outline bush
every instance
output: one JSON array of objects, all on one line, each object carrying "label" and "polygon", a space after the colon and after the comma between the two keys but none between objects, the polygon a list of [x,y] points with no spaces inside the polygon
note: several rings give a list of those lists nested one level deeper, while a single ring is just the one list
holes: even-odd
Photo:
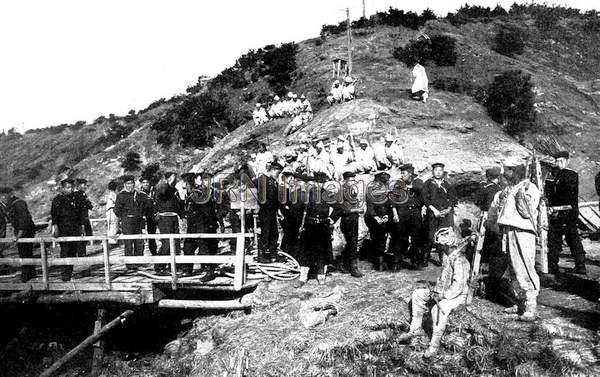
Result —
[{"label": "bush", "polygon": [[292,81],[294,77],[293,74],[296,69],[296,55],[298,47],[294,42],[282,44],[281,46],[269,50],[264,54],[263,59],[264,67],[262,71],[262,75],[270,85],[274,92],[279,93],[285,92]]},{"label": "bush", "polygon": [[86,124],[86,121],[78,121],[72,125],[71,128],[73,130],[79,130],[83,128]]},{"label": "bush", "polygon": [[545,12],[541,12],[536,16],[535,20],[535,24],[537,28],[544,32],[550,31],[556,27],[561,17],[558,12],[547,11]]},{"label": "bush", "polygon": [[105,132],[103,136],[100,141],[101,144],[107,143],[112,144],[128,136],[132,133],[135,127],[135,124],[129,123],[119,120],[111,120],[109,128]]},{"label": "bush", "polygon": [[156,162],[155,163],[151,163],[146,165],[142,171],[141,176],[141,178],[149,180],[152,186],[154,186],[161,180],[160,164]]},{"label": "bush", "polygon": [[458,9],[456,13],[448,13],[446,18],[452,25],[458,26],[474,21],[491,21],[492,18],[499,16],[503,16],[509,14],[499,4],[493,10],[488,7],[474,6],[470,6],[466,4]]},{"label": "bush", "polygon": [[493,50],[501,54],[512,58],[516,55],[520,55],[523,53],[525,45],[523,40],[521,37],[521,33],[517,30],[500,29],[496,34],[494,39],[494,43]]},{"label": "bush", "polygon": [[493,82],[489,86],[487,92],[487,97],[484,104],[490,117],[495,121],[504,125],[506,132],[513,136],[521,134],[535,127],[535,117],[533,85],[530,80],[530,75],[519,71],[509,71],[495,77]]},{"label": "bush", "polygon": [[141,160],[141,156],[136,152],[128,152],[125,157],[121,164],[121,166],[125,171],[130,172],[140,170]]},{"label": "bush", "polygon": [[486,93],[484,88],[473,83],[460,78],[454,77],[439,77],[434,80],[431,85],[436,89],[455,93],[464,94],[468,95],[472,97],[478,102],[483,102],[485,99]]},{"label": "bush", "polygon": [[393,51],[393,56],[403,62],[409,67],[417,63],[424,65],[428,65],[428,61],[433,60],[437,66],[452,66],[456,64],[457,56],[455,49],[455,39],[447,36],[437,35],[428,40],[422,39],[409,43],[405,48],[399,47]]}]

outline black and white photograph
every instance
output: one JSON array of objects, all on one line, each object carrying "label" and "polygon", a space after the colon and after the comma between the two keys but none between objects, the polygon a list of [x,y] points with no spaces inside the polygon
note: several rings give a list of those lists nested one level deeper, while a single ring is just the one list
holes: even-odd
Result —
[{"label": "black and white photograph", "polygon": [[0,377],[420,377],[600,377],[600,10],[600,3],[592,0],[424,0],[418,3],[398,0],[230,0],[213,2],[193,0],[8,0],[0,4]]}]

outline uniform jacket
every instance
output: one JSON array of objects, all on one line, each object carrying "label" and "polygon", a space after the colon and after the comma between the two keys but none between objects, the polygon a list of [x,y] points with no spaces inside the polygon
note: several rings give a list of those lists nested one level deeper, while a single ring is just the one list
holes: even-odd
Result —
[{"label": "uniform jacket", "polygon": [[457,203],[457,195],[455,189],[444,179],[439,185],[434,178],[430,178],[423,184],[423,202],[428,207],[431,205],[440,211],[450,207],[454,207]]},{"label": "uniform jacket", "polygon": [[139,221],[148,211],[148,198],[144,193],[137,191],[130,192],[123,190],[117,195],[114,211],[117,216],[122,221],[128,218]]},{"label": "uniform jacket", "polygon": [[388,216],[390,208],[390,203],[388,195],[388,191],[386,186],[375,181],[371,184],[367,190],[366,197],[366,209],[365,218],[370,218]]},{"label": "uniform jacket", "polygon": [[89,210],[93,209],[93,205],[91,201],[89,199],[86,193],[82,191],[75,191],[74,190],[73,195],[75,199],[75,203],[81,213],[82,220],[83,219],[89,219]]},{"label": "uniform jacket", "polygon": [[0,238],[5,238],[6,236],[7,226],[8,218],[7,220],[6,208],[4,204],[0,203]]},{"label": "uniform jacket", "polygon": [[276,210],[279,206],[279,186],[277,181],[271,177],[263,174],[259,176],[256,180],[255,184],[258,191],[258,200],[260,208],[270,209],[274,209]]},{"label": "uniform jacket", "polygon": [[172,186],[165,182],[164,182],[157,185],[155,193],[154,204],[154,210],[155,214],[165,213],[169,212],[176,213],[178,216],[183,217],[183,204],[179,198],[177,194],[177,190]]},{"label": "uniform jacket", "polygon": [[335,223],[341,216],[355,215],[359,216],[359,212],[356,212],[361,209],[362,204],[359,195],[358,185],[353,185],[344,183],[342,187],[342,200],[337,202],[333,207],[333,211],[331,217]]},{"label": "uniform jacket", "polygon": [[[395,195],[396,188],[390,192],[390,201],[391,207],[394,207],[398,209],[412,208],[419,209],[423,206],[422,192],[424,184],[421,179],[416,178],[408,185],[404,186],[403,191],[406,191],[400,195]],[[406,199],[406,192],[408,197],[406,203],[400,203]]]},{"label": "uniform jacket", "polygon": [[460,250],[454,250],[448,257],[444,258],[441,273],[436,283],[434,291],[440,294],[443,299],[449,300],[457,298],[462,296],[466,296],[468,291],[468,283],[470,275],[470,265],[468,261]]},{"label": "uniform jacket", "polygon": [[320,221],[320,224],[329,226],[329,222],[330,216],[331,205],[327,203],[327,200],[323,200],[328,194],[323,189],[320,193],[320,198],[317,191],[320,188],[314,187],[316,188],[311,188],[308,194],[308,202],[306,208],[306,222],[310,224],[312,220],[316,220]]},{"label": "uniform jacket", "polygon": [[[528,180],[524,180],[516,185],[507,187],[495,195],[490,211],[490,220],[496,218],[499,225],[514,227],[525,231],[536,232],[537,222],[537,210],[540,198],[540,192],[536,186]],[[530,214],[529,218],[523,216],[523,212],[528,212],[519,209],[517,206],[519,201],[517,198],[518,195],[522,195],[526,199]]]},{"label": "uniform jacket", "polygon": [[22,199],[12,196],[7,204],[6,209],[6,213],[8,220],[12,225],[16,235],[20,230],[25,234],[35,234],[35,225],[33,221],[26,202]]},{"label": "uniform jacket", "polygon": [[495,194],[502,190],[499,184],[492,182],[487,182],[482,185],[477,194],[476,205],[480,207],[482,211],[489,211],[491,205],[494,199]]},{"label": "uniform jacket", "polygon": [[214,189],[202,186],[195,186],[191,193],[188,194],[185,201],[185,211],[189,227],[189,224],[205,224],[209,226],[216,226],[219,222],[219,215],[220,211],[216,201],[216,195]]},{"label": "uniform jacket", "polygon": [[64,227],[74,227],[83,225],[84,218],[82,214],[82,211],[78,204],[76,197],[72,194],[68,194],[59,194],[53,199],[51,207],[51,215],[52,223],[58,226],[59,228]]},{"label": "uniform jacket", "polygon": [[553,182],[547,180],[545,193],[551,207],[552,206],[571,205],[574,210],[578,208],[579,195],[578,194],[578,173],[572,170],[567,168],[558,171]]}]

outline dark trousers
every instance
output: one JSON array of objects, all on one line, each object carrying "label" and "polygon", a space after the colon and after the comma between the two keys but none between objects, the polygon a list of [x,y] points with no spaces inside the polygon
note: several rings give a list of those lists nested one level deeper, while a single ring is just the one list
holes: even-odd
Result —
[{"label": "dark trousers", "polygon": [[551,217],[549,222],[548,239],[548,266],[551,273],[557,273],[560,254],[562,250],[562,241],[564,236],[575,261],[576,266],[585,265],[585,252],[577,229],[578,211],[565,211],[558,213],[556,217]]},{"label": "dark trousers", "polygon": [[447,216],[440,218],[436,218],[433,214],[429,212],[427,218],[427,242],[424,247],[424,255],[425,259],[424,262],[427,262],[430,256],[433,247],[435,247],[438,252],[440,256],[440,264],[441,262],[441,257],[448,246],[437,245],[435,242],[435,233],[442,228],[454,226],[454,213],[452,210]]},{"label": "dark trousers", "polygon": [[[230,221],[231,229],[232,233],[239,233],[241,230],[241,220],[240,215],[238,211],[233,211],[233,209],[230,213]],[[253,217],[252,212],[246,211],[245,219],[246,231],[253,229]],[[230,246],[231,252],[235,253],[237,246],[237,239],[233,237],[230,241]],[[245,250],[249,246],[250,242],[249,238],[245,238]]]},{"label": "dark trousers", "polygon": [[[397,210],[399,219],[398,223],[391,222],[390,231],[390,248],[396,259],[409,256],[414,260],[421,255],[423,240],[422,242],[423,228],[420,208],[398,208]],[[409,252],[410,245],[410,254]]]},{"label": "dark trousers", "polygon": [[[218,239],[185,239],[183,249],[184,255],[195,255],[196,250],[198,250],[197,255],[216,255],[218,251]],[[217,224],[196,223],[188,223],[187,233],[216,233]],[[191,273],[193,270],[193,264],[181,264],[181,270],[185,273]]]},{"label": "dark trousers", "polygon": [[[150,218],[146,219],[146,226],[147,234],[156,234],[157,226],[157,225],[153,218]],[[148,242],[148,247],[151,254],[152,255],[157,255],[157,244],[155,239],[149,239]]]},{"label": "dark trousers", "polygon": [[[85,242],[77,242],[78,246],[77,255],[79,257],[85,257],[87,253],[87,245],[88,243],[84,241]],[[89,218],[85,219],[83,223],[84,227],[84,231],[86,236],[92,236],[93,234],[91,223],[89,220]]]},{"label": "dark trousers", "polygon": [[[123,234],[128,235],[141,234],[142,224],[142,218],[127,218],[122,221],[121,225]],[[144,240],[124,240],[124,252],[125,256],[144,256]],[[136,265],[126,265],[127,269],[131,269],[136,267]]]},{"label": "dark trousers", "polygon": [[[29,243],[28,244],[22,243],[18,243],[17,246],[18,253],[20,258],[33,258],[33,244]],[[35,266],[22,266],[21,271],[21,279],[23,283],[29,280],[35,278],[36,274]],[[35,232],[26,232],[23,234],[23,238],[31,238],[35,237]]]},{"label": "dark trousers", "polygon": [[265,256],[268,255],[273,257],[277,255],[278,243],[277,208],[271,208],[261,207],[259,210],[259,220],[261,229],[261,233],[259,239],[259,246],[258,244],[259,255]]},{"label": "dark trousers", "polygon": [[[82,249],[81,244],[83,242],[60,242],[60,258],[69,258],[79,256],[81,256],[82,250],[85,254],[85,249]],[[68,237],[81,236],[81,229],[79,224],[69,224],[71,223],[63,224],[58,224],[59,233],[60,237]],[[61,277],[63,281],[67,281],[71,279],[73,270],[73,266],[71,265],[69,266],[63,266],[62,268]]]},{"label": "dark trousers", "polygon": [[[159,230],[161,234],[174,234],[179,233],[179,220],[177,216],[160,216],[157,223]],[[170,255],[170,244],[169,239],[161,239],[161,246],[156,255]],[[166,264],[156,264],[155,269],[157,272],[166,269],[168,265]],[[176,239],[175,242],[175,254],[179,254],[180,244],[180,240]]]},{"label": "dark trousers", "polygon": [[358,227],[359,215],[357,214],[344,215],[340,220],[340,229],[343,235],[345,240],[345,244],[344,248],[342,252],[342,259],[345,264],[349,264],[351,260],[358,259]]},{"label": "dark trousers", "polygon": [[301,264],[309,267],[318,274],[323,274],[324,270],[324,266],[330,263],[331,240],[331,230],[328,224],[305,224],[305,231],[303,234],[304,252],[304,260]]},{"label": "dark trousers", "polygon": [[376,261],[378,261],[380,257],[384,257],[385,252],[386,248],[387,237],[389,232],[389,223],[378,224],[376,220],[370,217],[366,217],[365,220],[368,229],[372,244],[372,253],[371,257]]},{"label": "dark trousers", "polygon": [[298,219],[295,215],[289,214],[284,216],[284,219],[281,221],[281,225],[283,233],[281,244],[281,250],[296,259],[299,255],[300,245],[299,239],[300,231],[301,219]]}]

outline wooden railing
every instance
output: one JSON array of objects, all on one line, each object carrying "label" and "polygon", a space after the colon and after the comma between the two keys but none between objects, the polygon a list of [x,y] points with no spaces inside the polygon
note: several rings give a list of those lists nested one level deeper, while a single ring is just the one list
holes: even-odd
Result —
[{"label": "wooden railing", "polygon": [[[177,289],[178,276],[177,271],[177,264],[225,264],[232,263],[235,269],[233,282],[234,290],[241,290],[245,282],[246,269],[245,256],[245,238],[254,237],[254,233],[245,233],[245,224],[244,207],[242,203],[240,220],[242,232],[236,233],[157,234],[147,234],[121,235],[112,239],[104,235],[100,236],[53,237],[20,238],[16,243],[26,243],[39,244],[41,258],[0,258],[0,265],[19,266],[41,266],[44,290],[49,288],[49,275],[48,271],[50,266],[91,266],[103,264],[104,268],[104,290],[111,290],[111,267],[115,265],[130,264],[170,264],[172,289]],[[235,255],[201,255],[189,256],[176,254],[175,241],[182,239],[232,239],[237,238]],[[109,241],[116,240],[150,240],[148,239],[168,240],[170,247],[170,255],[160,256],[110,256]],[[55,258],[49,258],[46,245],[64,242],[102,242],[103,256]],[[14,238],[1,238],[0,243],[14,243]]]}]

